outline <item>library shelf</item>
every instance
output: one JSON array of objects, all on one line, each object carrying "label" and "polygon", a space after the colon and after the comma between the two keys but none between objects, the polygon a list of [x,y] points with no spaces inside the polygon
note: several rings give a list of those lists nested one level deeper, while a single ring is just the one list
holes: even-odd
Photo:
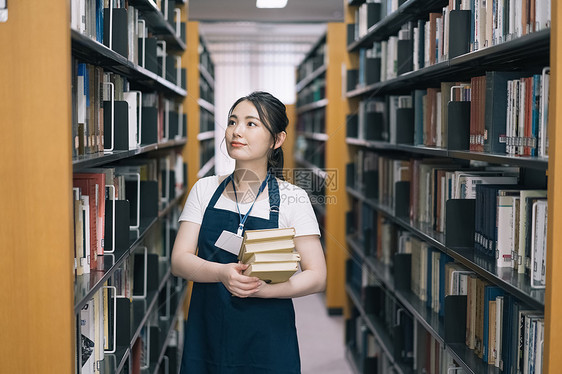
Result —
[{"label": "library shelf", "polygon": [[418,299],[411,291],[400,290],[395,287],[394,277],[391,270],[390,266],[383,264],[372,256],[365,256],[356,238],[348,236],[347,241],[353,252],[362,258],[369,268],[381,282],[406,308],[424,327],[438,341],[443,345],[444,339],[444,324],[439,318],[438,314],[427,308],[426,304]]},{"label": "library shelf", "polygon": [[130,347],[116,346],[116,352],[111,354],[105,353],[100,370],[101,374],[107,374],[118,373],[123,370],[124,366],[128,359],[130,354]]},{"label": "library shelf", "polygon": [[[411,71],[394,78],[362,87],[346,92],[346,97],[351,98],[372,95],[379,95],[392,92],[399,93],[408,92],[414,86],[420,87],[433,85],[436,80],[444,81],[449,80],[463,80],[476,74],[484,74],[487,69],[499,70],[504,69],[513,71],[513,63],[523,64],[531,62],[536,66],[538,58],[546,59],[543,64],[548,66],[548,47],[550,43],[550,29],[533,33],[499,44],[468,53],[449,60],[425,67],[415,71]],[[529,49],[537,50],[537,54],[529,55]]]},{"label": "library shelf", "polygon": [[371,141],[353,138],[346,138],[347,145],[354,145],[373,150],[397,151],[413,154],[418,154],[466,160],[482,161],[494,164],[508,164],[512,166],[542,170],[547,170],[548,166],[548,157],[530,156],[523,156],[503,154],[498,154],[465,150],[450,150],[441,148],[418,145],[395,144],[383,141]]},{"label": "library shelf", "polygon": [[213,156],[203,165],[197,174],[198,178],[201,178],[207,175],[212,169],[215,165],[215,157]]},{"label": "library shelf", "polygon": [[159,150],[185,146],[188,138],[181,138],[167,141],[160,143],[147,145],[143,145],[136,149],[125,151],[114,151],[110,153],[101,153],[82,155],[77,157],[72,160],[73,166],[73,171],[77,172],[83,169],[97,166],[121,160]]},{"label": "library shelf", "polygon": [[327,35],[325,32],[310,48],[308,52],[305,55],[302,60],[303,62],[307,60],[315,53],[317,49],[327,41]]},{"label": "library shelf", "polygon": [[530,277],[526,274],[518,274],[517,271],[511,268],[497,268],[495,265],[495,259],[491,257],[477,254],[474,248],[450,248],[445,245],[445,234],[436,232],[429,225],[410,221],[400,217],[396,217],[393,211],[388,207],[383,205],[372,199],[365,198],[363,194],[347,186],[347,190],[349,194],[362,201],[383,214],[389,219],[398,225],[414,234],[419,238],[434,247],[447,254],[482,277],[495,284],[509,293],[515,296],[532,307],[543,310],[545,306],[545,289],[532,289],[530,285]]},{"label": "library shelf", "polygon": [[409,21],[423,17],[429,12],[433,10],[437,11],[441,11],[443,7],[449,1],[443,0],[408,0],[399,6],[397,10],[386,16],[374,25],[370,27],[366,35],[348,45],[347,48],[348,52],[352,52],[364,47],[371,47],[373,42],[383,40],[399,31],[401,26]]},{"label": "library shelf", "polygon": [[297,133],[297,136],[300,136],[299,135],[309,139],[325,142],[328,141],[329,137],[330,136],[324,133],[323,133],[303,132],[301,131]]},{"label": "library shelf", "polygon": [[125,57],[114,51],[102,44],[82,34],[75,30],[71,30],[72,54],[81,60],[102,67],[106,70],[112,71],[129,78],[132,87],[138,86],[145,89],[162,91],[169,95],[183,97],[187,95],[186,89],[176,85],[151,71],[130,61]]},{"label": "library shelf", "polygon": [[325,179],[327,175],[327,173],[315,165],[308,161],[300,157],[295,156],[295,162],[301,165],[307,169],[310,169],[312,172],[314,174],[320,178]]},{"label": "library shelf", "polygon": [[113,274],[116,269],[143,243],[145,238],[152,230],[156,225],[156,223],[167,215],[174,206],[178,205],[181,200],[186,193],[185,188],[182,193],[175,198],[164,208],[159,212],[159,216],[153,218],[141,220],[139,231],[131,230],[129,233],[129,247],[126,249],[116,249],[114,254],[107,253],[103,255],[104,264],[102,269],[94,270],[90,273],[77,276],[74,285],[74,309],[75,313],[79,313],[82,308],[94,295]]},{"label": "library shelf", "polygon": [[380,346],[390,361],[400,374],[408,374],[411,370],[395,360],[392,345],[393,344],[392,339],[385,330],[384,323],[380,321],[373,315],[366,313],[362,305],[360,297],[355,289],[347,283],[345,288],[348,295],[357,309],[358,309],[363,319],[366,323],[372,333],[378,341]]},{"label": "library shelf", "polygon": [[304,78],[296,84],[296,92],[298,93],[304,88],[311,83],[317,78],[319,77],[326,72],[327,68],[327,66],[326,65],[322,65],[309,75],[308,76]]},{"label": "library shelf", "polygon": [[215,133],[213,129],[212,131],[208,131],[197,134],[197,139],[200,141],[214,139],[215,135]]},{"label": "library shelf", "polygon": [[363,254],[355,238],[349,236],[347,240],[354,253],[361,257],[381,282],[430,334],[451,353],[457,363],[461,365],[467,372],[473,374],[484,373],[493,374],[500,373],[499,369],[485,363],[471,350],[461,343],[448,343],[444,341],[445,331],[444,323],[437,313],[428,308],[425,302],[419,300],[411,291],[403,290],[399,290],[394,287],[394,279],[390,271],[390,267],[381,263],[374,258]]},{"label": "library shelf", "polygon": [[198,66],[200,74],[211,87],[214,87],[215,83],[214,79],[212,76],[205,67],[201,64],[198,65]]},{"label": "library shelf", "polygon": [[171,47],[177,50],[184,51],[186,48],[186,43],[176,33],[176,31],[170,22],[164,18],[164,16],[153,1],[149,0],[132,0],[130,4],[139,9],[149,25],[156,35],[161,36],[167,43],[167,48]]},{"label": "library shelf", "polygon": [[303,105],[297,108],[297,114],[303,114],[303,113],[317,109],[326,107],[328,104],[328,99],[323,99],[307,104]]},{"label": "library shelf", "polygon": [[[177,289],[171,296],[172,314],[172,318],[164,319],[159,319],[160,335],[160,341],[163,343],[156,362],[151,364],[147,372],[154,374],[158,373],[159,368],[165,355],[168,345],[168,339],[178,318],[179,313],[183,305],[183,303],[186,297],[186,287],[182,286],[179,291]],[[140,371],[144,373],[146,371]]]},{"label": "library shelf", "polygon": [[146,324],[149,317],[158,303],[160,293],[171,275],[170,266],[168,259],[161,258],[159,261],[159,273],[158,288],[155,290],[147,292],[146,297],[142,298],[133,298],[132,305],[133,312],[131,320],[132,324],[131,347],[140,335],[142,329]]},{"label": "library shelf", "polygon": [[198,105],[202,108],[206,110],[212,114],[214,114],[215,109],[213,104],[212,104],[205,100],[201,98],[200,97],[197,101]]}]

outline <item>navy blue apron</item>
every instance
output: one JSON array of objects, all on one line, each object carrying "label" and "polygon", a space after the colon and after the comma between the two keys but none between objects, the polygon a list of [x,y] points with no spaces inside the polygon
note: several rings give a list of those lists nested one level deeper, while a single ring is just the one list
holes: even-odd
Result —
[{"label": "navy blue apron", "polygon": [[[218,373],[263,374],[300,373],[300,361],[292,299],[234,298],[223,284],[219,283],[194,283],[188,317],[186,324],[181,374],[211,374]],[[216,203],[230,180],[226,178],[217,188],[205,212],[200,229],[198,244],[198,256],[206,260],[222,263],[238,263],[237,256],[213,245],[224,229],[236,233],[240,219],[238,213],[215,208]],[[245,229],[259,229],[278,228],[279,208],[279,190],[276,178],[270,177],[268,183],[270,211],[269,219],[249,216],[245,224]]]}]

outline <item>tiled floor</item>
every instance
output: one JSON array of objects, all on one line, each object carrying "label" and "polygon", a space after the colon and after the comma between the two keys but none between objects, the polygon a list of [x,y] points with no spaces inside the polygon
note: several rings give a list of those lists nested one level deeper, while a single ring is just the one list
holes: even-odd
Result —
[{"label": "tiled floor", "polygon": [[296,313],[296,320],[301,359],[302,374],[353,374],[345,357],[344,336],[344,320],[342,316],[328,316],[323,297],[320,293],[299,298],[293,299]]}]

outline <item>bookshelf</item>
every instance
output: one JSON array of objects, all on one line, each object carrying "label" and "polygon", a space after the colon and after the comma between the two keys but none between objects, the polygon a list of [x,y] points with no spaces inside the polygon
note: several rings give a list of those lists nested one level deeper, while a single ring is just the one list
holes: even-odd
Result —
[{"label": "bookshelf", "polygon": [[188,114],[188,133],[198,135],[189,138],[186,156],[192,161],[189,166],[190,185],[194,184],[199,178],[214,174],[215,125],[214,118],[214,67],[211,57],[204,40],[199,31],[199,22],[187,22],[187,56],[190,66],[197,66],[197,69],[188,70],[188,98],[187,102]]},{"label": "bookshelf", "polygon": [[[177,363],[178,347],[169,339],[177,334],[177,326],[181,321],[181,305],[185,296],[185,283],[171,276],[168,256],[174,229],[171,223],[187,190],[186,185],[161,203],[158,195],[154,196],[155,214],[141,218],[139,230],[116,231],[116,241],[127,243],[115,249],[114,253],[98,257],[99,267],[88,274],[75,275],[74,210],[72,196],[73,174],[147,158],[162,159],[180,151],[187,143],[186,134],[145,142],[131,150],[72,155],[74,141],[71,132],[75,102],[72,93],[73,82],[71,57],[127,79],[131,89],[158,93],[175,105],[186,104],[187,91],[178,66],[166,75],[149,69],[70,27],[71,13],[70,2],[45,3],[40,1],[9,4],[9,21],[0,24],[0,38],[3,51],[0,57],[1,77],[3,83],[0,104],[5,141],[2,148],[2,170],[8,178],[2,185],[2,234],[6,241],[6,261],[2,261],[1,291],[3,336],[0,340],[0,355],[5,372],[54,372],[61,373],[82,372],[76,357],[80,349],[80,311],[121,269],[123,265],[146,250],[152,272],[148,276],[146,297],[127,299],[130,325],[118,324],[116,335],[124,333],[126,342],[116,344],[114,353],[106,353],[104,360],[98,362],[97,369],[100,373],[126,372],[134,365],[133,348],[138,337],[152,330],[153,353],[143,373],[157,373],[160,366]],[[187,5],[181,1],[165,15],[150,0],[130,1],[153,35],[166,42],[170,67],[178,63],[174,56],[184,55]],[[21,194],[22,199],[14,199],[14,190]],[[181,67],[187,68],[187,60],[183,59]],[[166,232],[165,240],[159,232]]]},{"label": "bookshelf", "polygon": [[[501,165],[519,168],[520,183],[528,188],[539,188],[548,190],[548,213],[546,273],[546,289],[532,288],[529,274],[522,274],[510,267],[496,267],[496,259],[478,252],[471,246],[452,244],[455,233],[438,232],[432,225],[412,219],[402,200],[409,204],[411,195],[396,192],[391,203],[383,202],[376,198],[362,185],[355,185],[356,172],[347,168],[346,189],[350,204],[346,242],[350,251],[350,261],[356,265],[347,264],[346,291],[352,310],[351,319],[362,320],[368,334],[373,335],[377,346],[383,346],[381,357],[391,362],[396,372],[416,370],[404,361],[393,347],[385,348],[388,340],[383,336],[388,330],[371,322],[372,312],[367,312],[370,288],[383,289],[414,321],[414,325],[423,329],[448,357],[467,373],[501,373],[500,369],[485,362],[466,346],[463,333],[461,342],[452,337],[452,317],[438,313],[410,289],[410,266],[414,266],[409,254],[395,253],[389,264],[377,251],[376,237],[384,234],[377,232],[374,239],[365,240],[366,232],[376,231],[377,220],[381,220],[396,230],[397,236],[405,233],[451,259],[531,309],[544,313],[544,339],[542,372],[555,372],[561,361],[551,349],[562,341],[560,323],[555,316],[560,310],[559,293],[556,279],[560,276],[558,252],[559,232],[555,228],[558,221],[560,164],[554,149],[561,139],[556,136],[556,127],[559,80],[556,73],[559,63],[559,28],[555,26],[560,14],[559,5],[552,2],[552,17],[550,29],[544,29],[452,57],[437,58],[433,64],[404,72],[374,81],[359,81],[358,76],[370,74],[368,64],[375,64],[363,54],[376,43],[384,41],[390,44],[389,38],[396,36],[410,23],[416,28],[418,20],[428,20],[428,15],[433,12],[442,13],[450,1],[400,1],[397,8],[364,27],[361,37],[355,37],[360,9],[377,12],[376,5],[362,1],[345,1],[345,15],[347,26],[346,65],[348,81],[343,93],[346,97],[347,129],[346,142],[350,161],[366,153],[393,160],[438,159],[468,167],[484,165]],[[450,148],[399,140],[370,138],[363,135],[364,128],[357,123],[363,101],[382,99],[388,109],[390,95],[412,95],[415,90],[439,86],[443,81],[469,81],[473,77],[486,75],[488,71],[538,71],[544,66],[551,66],[550,105],[548,115],[549,157],[516,155]],[[351,350],[347,356],[356,372],[363,372],[360,363],[369,358],[359,354],[353,338],[347,337],[346,342]],[[361,275],[373,278],[374,285],[362,286]],[[448,295],[444,305],[445,310],[455,299]],[[389,121],[384,116],[363,125],[374,126],[374,121]],[[381,178],[383,170],[377,169],[377,178]],[[398,248],[399,242],[392,242],[391,247]],[[372,225],[367,228],[352,225]],[[398,59],[397,66],[406,62]],[[357,328],[353,323],[347,329]],[[361,17],[371,17],[365,13]]]},{"label": "bookshelf", "polygon": [[341,153],[345,146],[345,135],[343,130],[344,116],[344,99],[341,94],[342,79],[341,68],[344,56],[341,52],[345,46],[343,23],[328,23],[326,32],[312,47],[297,68],[297,103],[296,112],[297,120],[294,159],[298,173],[305,172],[301,176],[293,175],[294,182],[309,192],[313,206],[317,213],[323,237],[328,273],[326,292],[326,306],[329,313],[342,314],[345,305],[344,274],[345,259],[347,255],[344,226],[346,203],[345,193],[338,184],[342,177],[338,172],[343,169],[347,160]]}]

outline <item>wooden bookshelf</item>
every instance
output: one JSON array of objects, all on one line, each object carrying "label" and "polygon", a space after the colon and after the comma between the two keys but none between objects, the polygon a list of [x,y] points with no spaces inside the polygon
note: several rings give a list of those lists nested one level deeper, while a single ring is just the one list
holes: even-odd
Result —
[{"label": "wooden bookshelf", "polygon": [[214,76],[207,68],[200,63],[201,50],[207,51],[204,41],[199,31],[199,23],[191,21],[187,23],[187,64],[192,67],[195,66],[199,68],[195,69],[188,69],[187,84],[187,88],[188,94],[184,102],[187,109],[188,117],[188,145],[184,153],[184,157],[189,160],[188,167],[189,181],[188,185],[193,186],[198,179],[211,173],[214,169],[214,158],[205,158],[201,151],[202,142],[212,143],[214,148],[214,127],[211,129],[207,129],[201,133],[200,123],[202,110],[214,115],[214,104],[202,97],[201,84],[206,84],[210,86],[214,89]]},{"label": "wooden bookshelf", "polygon": [[[383,81],[350,89],[342,93],[346,98],[346,114],[358,114],[359,101],[368,97],[407,94],[413,89],[423,87],[437,87],[440,81],[461,80],[475,76],[484,75],[486,71],[497,70],[530,69],[549,65],[551,69],[549,119],[549,157],[520,157],[503,154],[458,150],[451,150],[421,145],[392,144],[386,141],[371,141],[353,137],[346,138],[349,159],[358,150],[369,150],[381,155],[410,157],[414,158],[437,157],[454,159],[466,166],[466,161],[515,166],[523,169],[522,183],[531,186],[530,179],[547,182],[548,198],[548,217],[546,290],[532,289],[529,275],[519,274],[511,268],[496,268],[494,259],[482,258],[472,248],[452,248],[446,245],[445,234],[434,231],[431,225],[418,224],[405,217],[396,216],[393,209],[365,196],[359,191],[348,187],[347,191],[350,202],[358,202],[358,207],[365,205],[397,227],[444,253],[492,284],[497,286],[532,308],[544,311],[544,327],[545,331],[542,373],[556,373],[562,362],[562,357],[556,354],[556,348],[562,341],[562,320],[557,317],[562,311],[561,289],[562,275],[562,256],[559,249],[562,235],[557,228],[561,225],[562,161],[557,147],[561,146],[562,139],[556,125],[560,119],[558,104],[562,104],[562,82],[557,71],[562,65],[562,31],[556,22],[562,18],[562,7],[552,0],[552,16],[550,29],[529,33],[518,38],[474,51]],[[352,255],[359,259],[384,286],[444,348],[467,373],[500,373],[499,369],[485,363],[463,344],[446,342],[444,320],[420,302],[412,292],[400,290],[395,287],[391,268],[382,264],[374,257],[364,255],[361,242],[351,235],[348,242]],[[355,41],[348,40],[347,46],[346,69],[359,69],[358,57],[360,48],[371,48],[374,42],[384,40],[396,34],[403,24],[413,20],[422,19],[431,11],[441,12],[447,1],[408,0],[368,29],[367,34]],[[345,1],[345,24],[355,23],[355,11],[364,1]],[[361,310],[353,290],[348,289],[349,300],[355,308]]]},{"label": "wooden bookshelf", "polygon": [[[0,108],[4,140],[1,148],[3,181],[0,185],[2,214],[0,220],[5,256],[0,265],[2,287],[0,292],[1,316],[0,360],[4,372],[38,373],[76,373],[77,337],[76,311],[88,296],[101,288],[103,280],[110,277],[114,268],[105,267],[103,271],[93,272],[87,283],[73,277],[74,249],[72,187],[73,172],[144,154],[183,147],[186,140],[173,140],[163,143],[147,145],[136,150],[72,158],[72,138],[71,55],[88,62],[100,66],[129,78],[131,82],[139,81],[139,87],[160,92],[172,97],[185,96],[184,89],[128,61],[102,45],[84,37],[70,28],[70,2],[25,1],[8,3],[8,21],[0,24],[0,79],[3,83],[0,92]],[[112,373],[127,364],[129,350],[118,348],[114,355],[107,355],[101,367],[103,373]],[[158,295],[154,294],[143,314],[139,308],[133,307],[136,314],[135,335],[140,330],[158,304]],[[139,242],[135,241],[129,249],[116,253],[113,267],[125,260],[135,249]],[[160,212],[161,216],[147,224],[149,228],[179,202],[179,197]],[[161,270],[160,290],[170,276],[169,267]],[[180,46],[176,53],[181,53],[181,40],[170,35]],[[183,17],[187,18],[187,6],[182,4]],[[152,19],[161,23],[162,18],[155,14]],[[163,341],[160,349],[165,349],[167,342]]]},{"label": "wooden bookshelf", "polygon": [[543,365],[545,373],[556,373],[562,365],[562,356],[557,352],[557,348],[562,344],[562,279],[562,233],[560,229],[562,217],[562,151],[562,134],[559,124],[562,113],[558,104],[562,104],[562,79],[558,70],[562,68],[562,28],[558,23],[562,18],[562,7],[558,1],[552,1],[551,44],[551,80],[550,93],[549,132],[548,201],[549,206],[548,210],[547,261],[547,273],[545,297],[545,324],[544,357]]},{"label": "wooden bookshelf", "polygon": [[345,212],[347,208],[347,197],[342,183],[343,177],[340,171],[345,169],[347,157],[342,157],[341,150],[345,148],[345,112],[344,108],[345,100],[341,94],[342,80],[341,67],[345,57],[341,51],[345,49],[345,28],[343,23],[328,23],[326,32],[312,48],[301,64],[306,63],[316,49],[325,45],[324,63],[302,78],[297,83],[298,93],[302,94],[305,89],[323,76],[325,81],[325,96],[315,101],[297,104],[296,112],[299,117],[310,111],[325,110],[324,130],[320,132],[298,130],[297,137],[302,137],[322,143],[325,153],[323,162],[324,166],[315,164],[301,155],[295,157],[295,166],[308,169],[317,177],[324,180],[325,191],[326,204],[319,206],[321,212],[325,212],[325,224],[322,228],[328,273],[326,292],[326,306],[329,313],[338,314],[342,313],[346,305],[345,290],[345,261],[347,257],[347,248],[345,240]]}]

